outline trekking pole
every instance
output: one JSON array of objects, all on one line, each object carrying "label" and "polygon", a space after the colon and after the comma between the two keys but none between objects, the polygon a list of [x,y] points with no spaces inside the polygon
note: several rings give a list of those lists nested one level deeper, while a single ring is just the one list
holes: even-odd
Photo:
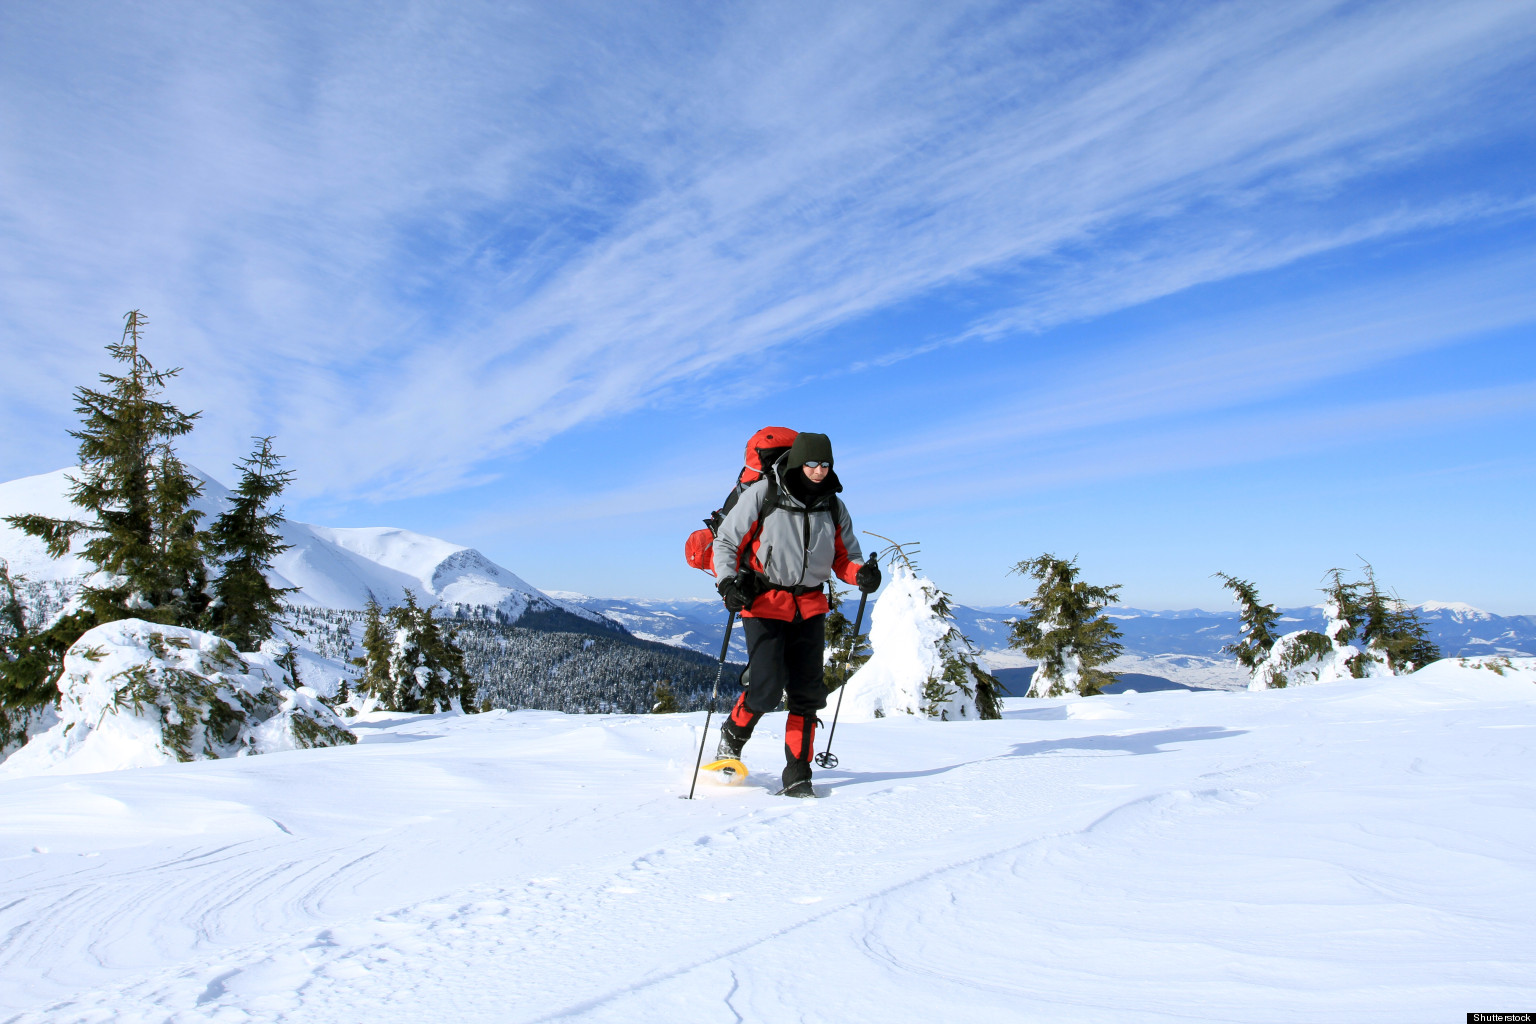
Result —
[{"label": "trekking pole", "polygon": [[709,723],[716,706],[718,687],[725,667],[730,639],[737,612],[731,610],[722,646],[717,674],[707,708],[706,719],[696,764],[695,772],[691,783],[688,799],[693,799],[699,771],[702,764],[702,757],[707,740]]},{"label": "trekking pole", "polygon": [[832,724],[828,733],[826,748],[814,758],[817,765],[825,769],[836,768],[839,760],[830,751],[834,737],[842,700],[848,679],[848,667],[853,653],[858,644],[859,634],[868,594],[861,590],[861,597],[848,653],[844,660],[844,667]]}]

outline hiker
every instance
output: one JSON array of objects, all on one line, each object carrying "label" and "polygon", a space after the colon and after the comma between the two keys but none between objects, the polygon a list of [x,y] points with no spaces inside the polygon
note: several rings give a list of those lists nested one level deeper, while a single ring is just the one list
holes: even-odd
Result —
[{"label": "hiker", "polygon": [[785,737],[786,766],[782,775],[784,795],[810,797],[816,713],[826,705],[828,693],[823,680],[825,617],[830,607],[823,587],[833,573],[868,594],[879,588],[881,579],[877,564],[865,564],[848,511],[837,495],[843,488],[834,471],[831,441],[825,434],[799,432],[788,452],[774,462],[765,476],[744,490],[721,524],[714,539],[713,564],[720,577],[717,588],[728,609],[741,613],[748,651],[747,686],[722,727],[718,758],[738,759],[758,720],[787,696],[788,718]]}]

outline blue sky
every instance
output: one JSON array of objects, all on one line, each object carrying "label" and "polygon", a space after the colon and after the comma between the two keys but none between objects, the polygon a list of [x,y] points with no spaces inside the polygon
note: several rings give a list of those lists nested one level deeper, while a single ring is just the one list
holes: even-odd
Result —
[{"label": "blue sky", "polygon": [[1501,613],[1536,613],[1530,517],[1536,486],[1536,1],[1148,5],[1064,3],[91,4],[7,5],[0,13],[0,479],[70,464],[71,389],[100,369],[125,309],[143,309],[156,364],[186,366],[171,395],[204,418],[183,454],[216,476],[269,432],[298,474],[289,514],[330,526],[395,524],[475,545],[539,586],[608,595],[708,596],[709,580],[682,564],[682,539],[730,485],[745,436],[767,423],[830,433],[857,526],[922,544],[923,569],[964,603],[1002,603],[1025,595],[1009,565],[1044,551],[1077,556],[1092,581],[1123,584],[1126,602],[1149,607],[1224,607],[1213,571],[1249,576],[1281,604],[1311,603],[1325,569],[1366,559],[1407,600],[1464,600]]}]

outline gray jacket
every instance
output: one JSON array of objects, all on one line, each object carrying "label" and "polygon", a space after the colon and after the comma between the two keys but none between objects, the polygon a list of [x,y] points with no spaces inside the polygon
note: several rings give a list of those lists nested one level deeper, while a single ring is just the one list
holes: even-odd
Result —
[{"label": "gray jacket", "polygon": [[779,475],[781,465],[771,467],[775,477],[775,506],[764,516],[761,511],[769,489],[767,477],[754,483],[744,491],[717,531],[713,553],[717,576],[729,575],[738,567],[738,551],[762,518],[762,530],[757,532],[750,551],[743,553],[741,567],[760,571],[776,587],[812,588],[822,586],[834,573],[851,585],[863,558],[848,511],[836,493],[841,487],[835,483],[830,492],[805,504],[784,486]]}]

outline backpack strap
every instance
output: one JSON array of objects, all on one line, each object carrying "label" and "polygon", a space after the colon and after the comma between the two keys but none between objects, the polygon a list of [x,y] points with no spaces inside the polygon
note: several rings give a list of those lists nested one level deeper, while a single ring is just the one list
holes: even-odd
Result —
[{"label": "backpack strap", "polygon": [[744,539],[737,552],[737,571],[740,571],[741,565],[747,553],[751,551],[753,545],[761,535],[766,517],[775,509],[779,507],[778,501],[779,495],[777,479],[770,473],[764,478],[767,482],[765,493],[754,528]]}]

